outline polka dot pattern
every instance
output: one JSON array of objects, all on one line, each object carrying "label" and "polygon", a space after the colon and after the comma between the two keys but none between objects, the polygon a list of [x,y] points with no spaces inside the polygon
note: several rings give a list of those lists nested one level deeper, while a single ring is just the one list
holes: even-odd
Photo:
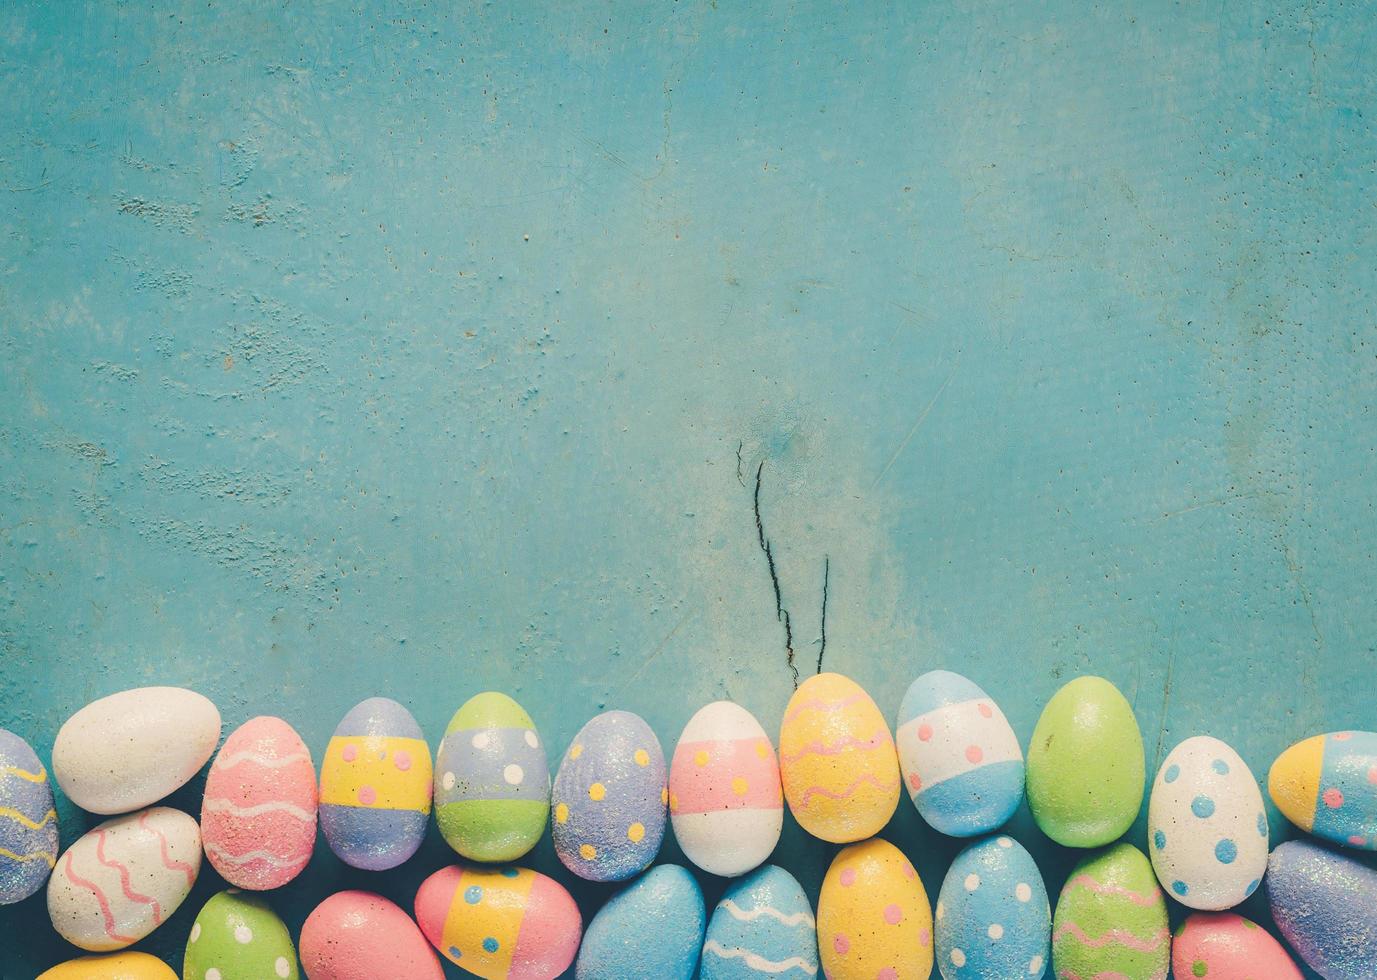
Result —
[{"label": "polka dot pattern", "polygon": [[955,857],[944,879],[938,903],[935,940],[938,959],[948,977],[1022,977],[1034,957],[1046,957],[1051,927],[1049,904],[1036,864],[1026,850],[1007,834],[971,843]]}]

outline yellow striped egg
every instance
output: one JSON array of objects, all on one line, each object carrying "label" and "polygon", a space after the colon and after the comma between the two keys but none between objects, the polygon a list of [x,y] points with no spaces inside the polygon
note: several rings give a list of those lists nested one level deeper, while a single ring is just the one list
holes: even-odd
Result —
[{"label": "yellow striped egg", "polygon": [[899,765],[894,742],[885,718],[869,695],[855,682],[837,673],[823,673],[807,679],[796,691],[787,706],[781,728],[779,758],[784,795],[798,823],[812,835],[834,843],[848,843],[871,837],[887,824],[898,803],[900,787]]}]

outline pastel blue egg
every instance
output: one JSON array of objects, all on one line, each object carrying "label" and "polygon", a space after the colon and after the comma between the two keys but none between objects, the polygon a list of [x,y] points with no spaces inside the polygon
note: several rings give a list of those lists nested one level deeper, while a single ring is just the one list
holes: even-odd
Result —
[{"label": "pastel blue egg", "polygon": [[610,711],[594,717],[578,732],[562,760],[551,792],[553,842],[560,860],[574,873],[591,881],[621,881],[636,875],[653,862],[662,844],[667,818],[667,766],[658,738],[643,719],[627,711]]},{"label": "pastel blue egg", "polygon": [[935,957],[944,980],[969,980],[973,978],[1041,977],[1050,957],[1051,912],[1044,883],[1034,860],[1018,842],[1005,834],[973,842],[956,856],[941,885],[935,916]]},{"label": "pastel blue egg", "polygon": [[953,836],[968,837],[993,831],[1006,822],[1017,808],[1024,794],[1024,760],[1019,742],[1001,709],[978,685],[961,675],[939,669],[919,676],[909,687],[901,703],[896,728],[896,741],[904,782],[919,813],[936,831]]},{"label": "pastel blue egg", "polygon": [[16,903],[36,893],[47,880],[56,860],[58,848],[58,829],[51,784],[47,771],[29,745],[21,737],[0,728],[0,906]]},{"label": "pastel blue egg", "polygon": [[1270,855],[1265,881],[1271,912],[1284,938],[1313,970],[1331,980],[1368,980],[1377,975],[1377,869],[1369,862],[1307,840],[1294,840],[1279,845]]},{"label": "pastel blue egg", "polygon": [[700,980],[763,980],[768,977],[783,980],[811,980],[818,975],[819,962],[813,911],[802,886],[786,870],[767,864],[732,884],[716,907],[707,930],[700,971]]},{"label": "pastel blue egg", "polygon": [[658,980],[691,980],[697,967],[704,934],[706,914],[701,890],[690,872],[677,865],[661,865],[652,869],[612,897],[595,916],[584,934],[575,969],[576,980],[624,980],[635,977],[654,978]]}]

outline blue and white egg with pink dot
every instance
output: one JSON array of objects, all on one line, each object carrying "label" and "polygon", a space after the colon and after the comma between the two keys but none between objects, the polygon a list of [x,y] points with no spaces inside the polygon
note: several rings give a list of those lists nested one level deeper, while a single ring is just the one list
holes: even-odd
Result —
[{"label": "blue and white egg with pink dot", "polygon": [[1259,785],[1243,759],[1223,741],[1209,736],[1195,736],[1179,744],[1167,756],[1153,783],[1148,813],[1149,851],[1155,873],[1168,895],[1190,908],[1209,911],[1232,908],[1257,889],[1267,867],[1269,830]]}]

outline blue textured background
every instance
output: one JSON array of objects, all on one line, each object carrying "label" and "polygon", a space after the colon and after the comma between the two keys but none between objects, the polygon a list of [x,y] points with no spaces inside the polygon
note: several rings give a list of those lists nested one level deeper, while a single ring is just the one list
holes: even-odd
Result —
[{"label": "blue textured background", "polygon": [[[90,698],[144,683],[182,683],[214,697],[229,728],[260,712],[288,717],[319,756],[336,721],[362,697],[387,694],[409,705],[434,741],[458,704],[483,687],[511,692],[559,747],[595,712],[614,705],[644,714],[669,750],[690,713],[711,698],[734,697],[775,730],[791,688],[785,635],[758,529],[770,546],[797,667],[850,673],[892,714],[910,678],[937,664],[969,674],[999,699],[1025,743],[1045,698],[1081,671],[1107,675],[1135,702],[1152,766],[1178,739],[1204,731],[1231,741],[1260,776],[1281,747],[1316,730],[1376,726],[1377,395],[1375,21],[1363,4],[974,3],[887,5],[548,4],[278,4],[25,2],[0,8],[0,723],[28,737],[45,759],[61,721]],[[448,853],[434,828],[421,856],[392,876],[346,871],[323,845],[307,874],[274,899],[293,930],[328,890],[364,884],[403,902]],[[28,976],[71,953],[49,929],[42,897],[0,912],[6,976]],[[951,851],[904,802],[888,834],[914,857],[934,898]],[[830,850],[789,824],[778,857],[815,895]],[[194,912],[218,885],[209,871],[177,917],[142,945],[176,963]],[[1058,889],[1068,864],[1022,812],[1014,826]],[[63,803],[64,843],[89,820]],[[533,864],[556,871],[547,835]],[[576,890],[590,912],[607,891]],[[196,811],[197,783],[175,799]]]}]

